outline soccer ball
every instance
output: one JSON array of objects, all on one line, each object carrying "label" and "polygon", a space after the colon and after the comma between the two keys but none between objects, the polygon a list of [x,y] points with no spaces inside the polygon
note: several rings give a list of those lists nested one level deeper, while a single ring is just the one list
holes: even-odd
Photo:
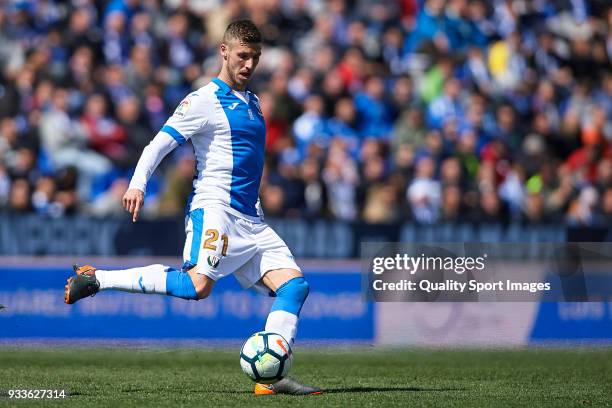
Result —
[{"label": "soccer ball", "polygon": [[292,361],[292,351],[287,341],[280,334],[263,331],[254,334],[245,341],[240,353],[240,364],[244,373],[253,380],[259,383],[266,384],[272,384],[280,380],[287,375],[291,367]]}]

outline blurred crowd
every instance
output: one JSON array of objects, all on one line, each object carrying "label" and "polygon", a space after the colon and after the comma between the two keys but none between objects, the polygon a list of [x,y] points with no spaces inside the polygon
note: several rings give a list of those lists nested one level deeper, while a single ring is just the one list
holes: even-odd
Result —
[{"label": "blurred crowd", "polygon": [[[55,216],[78,213],[105,216],[121,213],[121,199],[140,153],[186,94],[207,83],[220,69],[217,46],[229,21],[249,17],[261,28],[264,38],[263,55],[251,88],[258,93],[267,125],[267,158],[260,196],[267,216],[392,223],[411,221],[423,224],[463,222],[565,223],[571,225],[612,225],[612,6],[605,0],[220,0],[0,1],[0,209],[12,212],[33,212]],[[181,147],[166,159],[148,186],[146,212],[150,216],[182,215],[190,189],[195,161],[190,147]]]}]

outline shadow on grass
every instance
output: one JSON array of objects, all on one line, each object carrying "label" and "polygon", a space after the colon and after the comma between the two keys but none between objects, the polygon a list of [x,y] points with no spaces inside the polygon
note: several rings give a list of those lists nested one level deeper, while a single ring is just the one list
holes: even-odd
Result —
[{"label": "shadow on grass", "polygon": [[324,393],[358,393],[381,392],[435,392],[458,391],[465,391],[461,388],[433,388],[411,387],[350,387],[348,388],[336,388],[328,389],[324,390]]},{"label": "shadow on grass", "polygon": [[[433,388],[411,387],[349,387],[345,388],[337,388],[323,389],[322,395],[329,394],[355,393],[388,392],[436,392],[459,391],[465,391],[465,388]],[[209,390],[203,392],[208,393],[237,394],[252,394],[252,391],[231,391]]]}]

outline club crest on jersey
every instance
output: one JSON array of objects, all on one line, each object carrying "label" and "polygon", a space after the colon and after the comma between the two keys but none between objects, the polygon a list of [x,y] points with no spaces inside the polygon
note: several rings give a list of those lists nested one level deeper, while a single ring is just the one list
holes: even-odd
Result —
[{"label": "club crest on jersey", "polygon": [[208,263],[210,267],[215,268],[219,265],[220,261],[220,259],[218,256],[214,255],[209,255],[207,258],[207,263]]},{"label": "club crest on jersey", "polygon": [[181,101],[181,102],[176,109],[173,115],[173,116],[184,117],[188,110],[189,110],[191,103],[190,98],[186,98]]}]

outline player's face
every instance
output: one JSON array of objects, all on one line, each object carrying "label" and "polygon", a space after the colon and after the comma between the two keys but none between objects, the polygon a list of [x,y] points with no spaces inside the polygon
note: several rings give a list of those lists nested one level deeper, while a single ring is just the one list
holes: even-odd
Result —
[{"label": "player's face", "polygon": [[237,40],[232,40],[227,44],[221,44],[221,53],[223,57],[223,68],[236,89],[243,90],[251,78],[258,63],[261,53],[261,45],[252,43],[241,43]]}]

